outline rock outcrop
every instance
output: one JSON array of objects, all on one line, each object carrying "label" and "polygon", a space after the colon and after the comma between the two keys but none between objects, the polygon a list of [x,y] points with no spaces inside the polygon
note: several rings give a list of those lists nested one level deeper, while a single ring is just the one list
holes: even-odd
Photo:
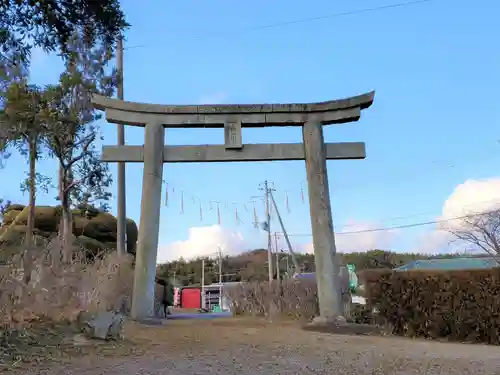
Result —
[{"label": "rock outcrop", "polygon": [[[96,253],[105,250],[111,250],[116,249],[117,229],[117,220],[112,214],[92,209],[72,209],[73,219],[73,232],[76,244],[80,245],[92,253]],[[14,204],[9,206],[3,217],[3,222],[0,228],[0,253],[9,248],[11,252],[16,253],[15,249],[23,243],[27,227],[28,211],[27,207],[19,204]],[[43,206],[37,206],[35,210],[35,227],[34,234],[35,242],[40,244],[57,236],[62,213],[61,207]],[[131,219],[127,219],[127,253],[135,254],[138,231],[136,223]],[[14,254],[1,254],[3,258]]]}]

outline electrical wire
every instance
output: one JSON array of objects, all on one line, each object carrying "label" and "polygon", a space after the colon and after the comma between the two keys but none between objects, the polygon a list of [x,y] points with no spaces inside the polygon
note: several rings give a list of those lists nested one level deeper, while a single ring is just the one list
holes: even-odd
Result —
[{"label": "electrical wire", "polygon": [[[363,8],[349,11],[339,12],[318,16],[309,17],[298,19],[267,24],[250,27],[237,30],[231,30],[231,34],[225,33],[221,33],[205,34],[193,37],[192,40],[198,40],[229,35],[233,36],[237,33],[251,32],[255,31],[299,24],[346,16],[386,10],[432,2],[429,0],[414,0],[412,1],[402,2],[373,7]],[[126,50],[147,47],[147,44],[142,44],[140,45],[134,45],[123,48]]]},{"label": "electrical wire", "polygon": [[[431,211],[426,211],[428,212],[424,212],[406,215],[386,218],[375,220],[376,223],[381,223],[391,221],[396,221],[413,218],[426,215],[433,215],[436,213]],[[482,205],[485,204],[500,203],[500,199],[496,198],[498,199],[494,199],[476,202],[462,205],[463,208]],[[338,225],[344,228],[354,227],[358,224],[347,224],[345,225]]]},{"label": "electrical wire", "polygon": [[[441,224],[453,221],[482,216],[487,215],[493,213],[499,212],[500,210],[495,210],[487,212],[472,214],[450,218],[449,219],[437,220],[407,224],[403,225],[380,228],[367,229],[355,231],[335,232],[335,235],[343,235],[356,234],[378,232],[384,232],[393,230],[398,229],[403,229],[424,226],[436,224]],[[311,237],[313,234],[286,234],[290,237]]]}]

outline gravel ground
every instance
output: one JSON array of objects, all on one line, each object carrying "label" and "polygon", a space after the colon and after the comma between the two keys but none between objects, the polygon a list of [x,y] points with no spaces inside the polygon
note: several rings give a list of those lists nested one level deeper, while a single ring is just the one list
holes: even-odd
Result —
[{"label": "gravel ground", "polygon": [[104,374],[108,375],[169,374],[183,375],[226,374],[330,374],[385,375],[434,374],[445,375],[449,374],[500,375],[500,357],[497,347],[489,346],[442,343],[390,337],[358,336],[347,336],[303,331],[293,323],[270,323],[264,321],[232,318],[209,321],[173,321],[165,326],[147,327],[129,323],[126,330],[127,337],[133,337],[133,346],[137,348],[125,356],[117,352],[115,358],[99,356],[99,349],[82,358],[74,358],[63,366],[22,372],[27,375],[42,374],[63,375]]}]

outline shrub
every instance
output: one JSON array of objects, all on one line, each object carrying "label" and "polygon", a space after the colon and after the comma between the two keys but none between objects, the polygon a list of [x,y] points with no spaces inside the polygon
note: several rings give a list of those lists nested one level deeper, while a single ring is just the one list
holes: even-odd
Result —
[{"label": "shrub", "polygon": [[369,306],[378,308],[380,316],[390,328],[393,334],[416,337],[437,338],[445,338],[449,340],[472,341],[494,344],[500,344],[500,268],[492,269],[445,271],[435,271],[419,270],[402,272],[385,270],[365,272],[363,276],[366,282],[366,294]]},{"label": "shrub", "polygon": [[349,319],[352,323],[363,324],[375,324],[376,320],[372,308],[366,305],[356,304],[352,306],[350,319]]},{"label": "shrub", "polygon": [[275,281],[270,284],[267,282],[260,282],[242,283],[225,286],[223,292],[224,296],[230,300],[233,314],[238,315],[265,316],[284,316],[296,319],[311,319],[318,314],[317,286],[314,280],[302,279],[290,279],[279,282]]},{"label": "shrub", "polygon": [[33,262],[31,281],[27,285],[23,280],[23,272],[21,257],[17,256],[13,257],[8,265],[0,266],[0,324],[2,328],[20,325],[38,320],[67,321],[74,321],[82,310],[92,312],[125,309],[124,301],[130,301],[133,277],[131,256],[121,258],[116,252],[96,257],[92,262],[88,261],[84,249],[75,249],[73,260],[69,263],[61,263],[58,243],[47,243],[43,248],[36,249],[36,256]]}]

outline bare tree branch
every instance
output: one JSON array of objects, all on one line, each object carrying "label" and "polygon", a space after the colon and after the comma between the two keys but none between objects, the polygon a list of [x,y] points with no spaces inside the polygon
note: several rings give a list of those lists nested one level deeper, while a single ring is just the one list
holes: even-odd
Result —
[{"label": "bare tree branch", "polygon": [[449,227],[448,232],[453,235],[456,240],[466,243],[480,249],[493,257],[500,266],[500,210],[494,210],[492,211],[464,216],[460,218],[457,224]]}]

